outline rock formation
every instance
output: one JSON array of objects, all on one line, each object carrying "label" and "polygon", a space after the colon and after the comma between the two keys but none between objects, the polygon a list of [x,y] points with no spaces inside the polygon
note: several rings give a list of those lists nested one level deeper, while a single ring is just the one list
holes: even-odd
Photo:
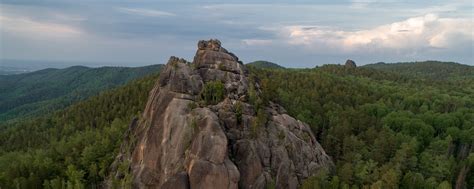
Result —
[{"label": "rock formation", "polygon": [[351,68],[356,68],[357,67],[356,63],[352,60],[348,59],[345,64],[346,67]]},{"label": "rock formation", "polygon": [[321,170],[332,168],[332,162],[315,138],[308,125],[288,115],[282,107],[271,102],[263,102],[260,98],[260,89],[257,81],[248,77],[248,71],[235,55],[223,48],[217,39],[207,41],[199,41],[197,51],[192,63],[175,57],[171,57],[150,94],[143,116],[139,121],[132,122],[120,153],[113,165],[111,177],[121,179],[124,175],[117,170],[118,165],[129,161],[129,169],[132,176],[132,188],[192,188],[203,189],[216,188],[220,189],[229,188],[263,188],[273,185],[277,188],[297,188],[305,179]]}]

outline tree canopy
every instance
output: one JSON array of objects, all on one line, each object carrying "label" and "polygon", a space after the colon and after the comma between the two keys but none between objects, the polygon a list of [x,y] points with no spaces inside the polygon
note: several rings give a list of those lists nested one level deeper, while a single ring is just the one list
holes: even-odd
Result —
[{"label": "tree canopy", "polygon": [[[302,188],[453,188],[457,186],[471,189],[474,185],[474,155],[472,151],[474,142],[474,80],[470,77],[451,77],[440,80],[417,74],[413,76],[411,68],[399,73],[395,72],[364,67],[349,69],[343,66],[327,65],[311,69],[262,69],[250,67],[250,78],[258,80],[263,93],[256,98],[249,94],[249,100],[256,105],[270,101],[281,104],[289,114],[309,124],[319,141],[335,163],[334,170],[320,173],[311,177],[302,184]],[[130,82],[124,86],[101,93],[54,113],[0,125],[0,188],[98,188],[107,175],[110,165],[118,152],[122,136],[132,118],[140,116],[157,75],[154,75]],[[210,103],[220,100],[221,84],[213,83],[203,89],[202,98]]]}]

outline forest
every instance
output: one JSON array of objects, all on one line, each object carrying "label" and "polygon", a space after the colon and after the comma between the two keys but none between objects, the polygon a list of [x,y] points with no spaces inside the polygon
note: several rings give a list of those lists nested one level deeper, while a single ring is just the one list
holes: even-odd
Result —
[{"label": "forest", "polygon": [[[261,84],[263,100],[279,103],[293,116],[309,125],[326,152],[331,156],[335,164],[335,168],[311,177],[302,184],[302,188],[428,188],[472,188],[474,184],[474,82],[473,67],[449,63],[422,62],[422,63],[377,64],[354,68],[337,65],[326,65],[310,69],[270,68],[263,66],[249,66],[251,78],[255,78]],[[53,113],[17,121],[0,124],[0,188],[99,188],[107,175],[109,167],[118,152],[123,136],[133,118],[139,118],[147,100],[148,93],[159,76],[156,74],[135,80],[120,87],[106,91]],[[219,99],[209,94],[211,102]],[[431,73],[440,74],[444,77],[434,77]],[[211,92],[220,85],[207,89]]]},{"label": "forest", "polygon": [[[474,160],[473,146],[474,140],[474,74],[463,75],[467,72],[474,73],[472,67],[458,70],[458,64],[424,62],[389,65],[392,71],[386,72],[371,69],[372,65],[366,67],[352,68],[336,65],[327,65],[314,69],[279,70],[275,69],[255,69],[251,72],[260,78],[266,99],[282,104],[292,115],[309,124],[326,151],[333,159],[336,165],[335,171],[309,178],[302,188],[451,188],[455,186],[462,188],[472,188],[474,184],[473,166]],[[432,64],[437,64],[434,72],[448,77],[432,79],[432,70],[427,76],[413,70],[429,69]]]},{"label": "forest", "polygon": [[76,102],[98,94],[99,92],[119,86],[124,84],[131,80],[151,74],[161,69],[162,65],[150,65],[152,66],[136,67],[132,68],[128,67],[109,67],[91,68],[83,66],[77,66],[61,69],[56,69],[50,68],[28,73],[12,75],[0,75],[0,121],[9,121],[13,119],[20,119],[34,116],[64,108]]},{"label": "forest", "polygon": [[0,188],[98,188],[107,175],[107,170],[114,159],[129,123],[132,119],[139,116],[144,107],[148,94],[159,75],[155,74],[144,78],[132,81],[126,85],[115,89],[103,92],[99,95],[77,103],[56,113],[26,120],[0,125]]}]

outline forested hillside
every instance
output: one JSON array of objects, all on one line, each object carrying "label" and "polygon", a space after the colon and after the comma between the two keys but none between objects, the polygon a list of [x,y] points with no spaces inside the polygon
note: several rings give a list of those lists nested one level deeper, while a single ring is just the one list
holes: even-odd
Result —
[{"label": "forested hillside", "polygon": [[260,60],[261,61],[256,61],[245,64],[248,66],[252,66],[256,68],[263,68],[278,69],[282,69],[286,67],[284,67],[272,62]]},{"label": "forested hillside", "polygon": [[77,66],[61,69],[46,69],[29,73],[13,75],[0,75],[0,121],[4,121],[13,119],[26,117],[56,110],[64,107],[76,101],[98,94],[100,91],[121,85],[133,79],[157,72],[161,67],[161,65],[132,68],[120,67],[110,67],[92,68]]},{"label": "forested hillside", "polygon": [[381,63],[365,65],[364,67],[373,68],[379,70],[397,73],[409,76],[421,77],[435,80],[439,80],[460,79],[467,78],[474,79],[474,67],[457,63],[451,62],[429,61],[425,61],[423,62],[417,62],[395,63]]},{"label": "forested hillside", "polygon": [[[263,90],[263,101],[271,100],[283,105],[289,114],[309,124],[327,153],[331,156],[335,164],[334,170],[310,178],[303,184],[303,188],[453,188],[457,185],[461,188],[472,188],[474,184],[474,146],[474,80],[466,76],[457,77],[456,74],[442,80],[435,79],[429,74],[411,73],[409,68],[404,74],[386,68],[382,71],[367,67],[351,68],[335,65],[328,65],[312,69],[250,69],[251,78],[258,79]],[[73,105],[62,111],[42,117],[4,125],[0,131],[0,188],[98,188],[116,154],[124,133],[133,117],[137,117],[143,109],[150,90],[158,76],[154,75],[149,77],[128,83],[126,86],[104,92],[99,95]],[[444,68],[433,72],[446,72],[455,73]]]},{"label": "forested hillside", "polygon": [[6,125],[0,126],[0,188],[97,188],[106,176],[107,170],[117,154],[119,145],[122,140],[124,132],[133,118],[139,116],[144,107],[148,94],[157,78],[157,74],[133,81],[122,87],[104,92],[99,95],[73,105],[62,111],[57,112],[52,115],[47,115],[42,117]]},{"label": "forested hillside", "polygon": [[[474,138],[474,79],[453,80],[432,82],[430,75],[416,80],[409,75],[398,75],[393,72],[386,73],[366,68],[351,68],[335,65],[327,65],[317,69],[295,70],[253,70],[253,74],[259,76],[267,98],[283,105],[294,116],[310,125],[325,149],[336,163],[336,169],[334,173],[323,174],[308,180],[303,188],[450,188],[457,185],[463,188],[472,188],[474,184],[473,166],[474,160],[473,148]],[[450,71],[443,69],[436,72]]]}]

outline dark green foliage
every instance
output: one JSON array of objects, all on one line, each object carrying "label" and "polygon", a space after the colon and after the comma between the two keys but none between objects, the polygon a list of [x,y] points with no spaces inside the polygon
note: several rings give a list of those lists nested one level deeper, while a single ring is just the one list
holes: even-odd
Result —
[{"label": "dark green foliage", "polygon": [[338,187],[339,183],[339,180],[337,176],[336,177],[331,179],[331,181],[329,180],[329,176],[327,171],[325,170],[321,171],[317,174],[317,175],[310,177],[302,184],[301,189],[329,189],[329,188],[333,189],[337,189],[336,184]]},{"label": "dark green foliage", "polygon": [[239,100],[235,105],[235,113],[236,119],[238,124],[241,124],[242,123],[242,119],[243,109],[242,104]]},{"label": "dark green foliage", "polygon": [[108,91],[84,101],[75,104],[62,111],[36,118],[8,124],[3,126],[0,133],[0,188],[46,188],[99,188],[104,179],[107,175],[109,168],[117,153],[125,131],[133,117],[137,117],[144,108],[148,94],[158,76],[154,75],[139,80],[133,81],[122,87]]},{"label": "dark green foliage", "polygon": [[260,109],[257,109],[256,122],[255,124],[259,127],[261,127],[265,126],[268,120],[268,116],[266,111],[262,108],[258,108]]},{"label": "dark green foliage", "polygon": [[251,78],[248,90],[248,99],[251,105],[253,105],[256,110],[257,111],[262,108],[265,104],[264,100],[261,97],[258,93],[256,88],[255,87],[253,83],[254,79],[253,81]]},{"label": "dark green foliage", "polygon": [[76,66],[64,69],[47,69],[29,73],[4,76],[0,75],[0,122],[13,119],[22,119],[33,116],[55,111],[63,108],[75,102],[97,94],[101,91],[121,85],[133,79],[155,73],[163,66],[160,65],[133,68],[117,67],[87,68],[89,67]]},{"label": "dark green foliage", "polygon": [[194,102],[191,102],[187,105],[189,110],[190,110],[194,109],[198,107],[198,104]]},{"label": "dark green foliage", "polygon": [[[407,71],[399,74],[389,69],[382,71],[364,67],[353,69],[344,69],[344,66],[328,65],[313,69],[251,69],[252,74],[259,76],[261,86],[263,90],[262,96],[284,106],[290,114],[309,124],[326,151],[334,159],[336,166],[335,172],[326,176],[322,175],[309,179],[304,186],[311,188],[331,188],[331,183],[342,188],[419,188],[420,185],[426,188],[454,186],[460,174],[466,176],[465,186],[472,187],[472,174],[462,172],[463,167],[469,166],[467,159],[472,152],[466,149],[474,144],[474,79],[460,70],[450,72],[449,78],[433,79],[429,72],[442,73],[452,66],[461,66],[469,71],[471,66],[433,63],[435,68],[423,74],[417,74]],[[416,64],[412,66],[426,66]]]},{"label": "dark green foliage", "polygon": [[451,62],[427,61],[422,62],[417,62],[395,63],[381,63],[366,65],[363,67],[373,68],[379,70],[391,72],[411,76],[421,77],[428,78],[434,80],[460,79],[463,78],[474,78],[474,67],[457,63]]},{"label": "dark green foliage", "polygon": [[224,99],[225,91],[224,84],[220,81],[210,81],[206,83],[201,91],[200,96],[203,101],[207,104],[209,105],[218,103]]},{"label": "dark green foliage", "polygon": [[262,127],[263,128],[265,126],[268,120],[268,116],[266,112],[265,112],[263,108],[258,108],[256,113],[256,117],[252,120],[252,124],[250,125],[251,133],[254,138],[258,137],[258,133],[260,133]]},{"label": "dark green foliage", "polygon": [[[472,151],[474,140],[474,80],[467,76],[455,77],[457,73],[441,80],[435,79],[428,75],[407,72],[400,74],[389,70],[381,71],[370,68],[345,69],[344,66],[328,65],[313,69],[264,69],[250,68],[249,103],[253,105],[256,111],[256,118],[252,128],[257,136],[261,125],[267,122],[267,116],[263,108],[268,101],[274,101],[285,107],[289,114],[309,124],[326,151],[333,159],[336,165],[333,172],[321,172],[305,181],[302,188],[453,188],[460,175],[465,177],[464,188],[472,188],[474,184],[474,155]],[[157,77],[153,76],[130,83],[123,87],[109,91],[75,104],[65,110],[38,118],[9,123],[0,128],[0,188],[60,188],[73,187],[98,188],[103,179],[107,176],[107,170],[117,153],[124,132],[132,118],[137,116],[144,106],[148,93]],[[201,98],[212,104],[220,102],[225,92],[222,83],[216,81],[204,87]],[[114,183],[117,188],[130,186],[130,174],[122,183]],[[258,77],[262,94],[253,86]],[[238,119],[240,110],[237,103],[234,112]],[[189,104],[190,110],[198,106]],[[126,169],[128,165],[120,165],[121,169]],[[284,135],[278,135],[279,139],[284,140]],[[196,127],[196,123],[190,125]]]},{"label": "dark green foliage", "polygon": [[249,66],[260,69],[282,69],[286,68],[284,67],[272,62],[260,60],[261,61],[257,61],[251,62],[246,64],[246,66]]},{"label": "dark green foliage", "polygon": [[406,173],[401,182],[401,188],[410,189],[417,189],[422,188],[425,186],[425,182],[422,174],[414,172],[409,172],[407,173]]},{"label": "dark green foliage", "polygon": [[258,137],[258,133],[262,130],[260,129],[265,126],[268,120],[268,116],[264,108],[267,103],[268,105],[268,99],[264,99],[266,98],[260,93],[259,89],[255,86],[258,79],[257,75],[253,73],[251,73],[249,79],[248,96],[248,100],[249,102],[253,107],[256,113],[255,117],[252,121],[251,128],[251,134],[254,138]]}]

